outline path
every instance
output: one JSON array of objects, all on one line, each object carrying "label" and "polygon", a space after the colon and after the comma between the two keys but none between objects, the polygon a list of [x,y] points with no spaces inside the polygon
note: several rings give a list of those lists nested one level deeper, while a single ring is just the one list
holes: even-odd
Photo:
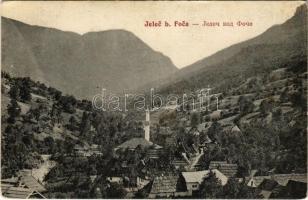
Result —
[{"label": "path", "polygon": [[56,164],[55,161],[48,160],[50,159],[50,155],[41,155],[42,159],[43,159],[43,163],[38,167],[40,168],[36,168],[32,169],[32,176],[36,178],[38,180],[42,182],[43,182],[45,176],[55,165]]},{"label": "path", "polygon": [[204,151],[202,149],[200,154],[199,152],[196,156],[193,157],[191,163],[189,167],[190,170],[193,170],[198,163],[200,158],[204,155]]}]

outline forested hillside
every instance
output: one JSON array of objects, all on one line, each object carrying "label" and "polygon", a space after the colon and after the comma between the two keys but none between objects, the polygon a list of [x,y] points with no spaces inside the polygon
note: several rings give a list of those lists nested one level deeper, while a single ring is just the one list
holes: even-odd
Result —
[{"label": "forested hillside", "polygon": [[175,75],[170,77],[165,81],[161,81],[157,84],[162,92],[167,93],[189,91],[199,89],[209,84],[213,87],[220,88],[226,91],[234,87],[239,85],[248,78],[257,75],[266,75],[271,71],[282,66],[290,67],[297,63],[305,62],[306,58],[307,43],[302,41],[307,41],[307,6],[302,4],[297,10],[293,17],[288,20],[284,23],[279,25],[275,25],[260,35],[252,39],[231,46],[180,70]]}]

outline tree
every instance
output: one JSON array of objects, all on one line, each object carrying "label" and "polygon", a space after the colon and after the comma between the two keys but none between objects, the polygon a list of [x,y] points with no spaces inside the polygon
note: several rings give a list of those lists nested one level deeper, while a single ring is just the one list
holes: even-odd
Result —
[{"label": "tree", "polygon": [[223,198],[228,199],[256,199],[257,197],[257,193],[255,193],[253,189],[249,188],[245,182],[239,183],[234,177],[231,177],[223,188]]},{"label": "tree", "polygon": [[76,117],[73,115],[72,115],[69,120],[69,124],[70,122],[69,126],[68,126],[71,131],[72,131],[76,130],[78,123]]},{"label": "tree", "polygon": [[44,140],[44,144],[48,147],[49,147],[50,150],[49,153],[54,152],[54,147],[55,143],[54,139],[50,136],[46,137]]},{"label": "tree", "polygon": [[66,153],[71,154],[73,151],[75,145],[70,139],[66,139],[65,142],[65,146],[64,144],[65,148]]},{"label": "tree", "polygon": [[218,134],[222,132],[223,130],[223,129],[220,123],[216,121],[215,120],[209,128],[208,131],[208,136],[211,140],[215,140],[219,139]]},{"label": "tree", "polygon": [[223,190],[223,188],[220,180],[216,178],[215,174],[211,171],[210,170],[209,176],[203,180],[204,181],[200,184],[200,188],[199,195],[201,198],[210,198],[208,199],[222,198]]},{"label": "tree", "polygon": [[57,101],[59,101],[62,96],[62,92],[61,92],[56,89],[52,87],[49,87],[48,90],[50,95]]},{"label": "tree", "polygon": [[15,99],[11,99],[11,101],[9,105],[8,106],[8,112],[9,116],[8,121],[9,123],[13,123],[15,122],[15,118],[19,116],[21,112],[21,108],[20,107]]},{"label": "tree", "polygon": [[240,110],[242,115],[244,115],[252,112],[254,108],[254,105],[251,99],[245,96],[240,96],[239,100],[238,104],[239,103]]},{"label": "tree", "polygon": [[224,198],[231,199],[238,198],[238,194],[240,190],[240,187],[238,182],[239,181],[235,180],[232,176],[228,181],[226,185],[225,185],[223,189],[224,193]]},{"label": "tree", "polygon": [[200,121],[200,117],[199,113],[195,112],[193,114],[192,112],[191,119],[191,125],[194,129],[195,128],[199,125]]},{"label": "tree", "polygon": [[23,86],[20,91],[20,99],[25,102],[30,101],[32,97],[31,94],[30,90],[30,86],[28,85],[23,85]]},{"label": "tree", "polygon": [[24,101],[24,102],[32,100],[31,99],[31,84],[33,84],[33,83],[29,77],[25,77],[27,78],[18,78],[14,79],[14,82],[12,87],[9,93],[10,93],[11,98],[15,98],[13,99]]},{"label": "tree", "polygon": [[111,186],[107,189],[107,198],[124,198],[127,192],[126,191],[123,187],[123,186],[120,185],[116,183],[113,183],[109,185]]},{"label": "tree", "polygon": [[288,90],[286,87],[282,92],[279,99],[280,101],[280,102],[284,103],[288,102],[289,98],[288,94]]},{"label": "tree", "polygon": [[20,91],[19,87],[15,84],[10,88],[9,94],[11,98],[12,99],[19,100],[20,98]]},{"label": "tree", "polygon": [[82,119],[80,125],[80,135],[84,137],[85,138],[89,135],[91,128],[90,114],[85,111],[83,113]]},{"label": "tree", "polygon": [[268,113],[272,111],[273,107],[273,104],[271,100],[268,100],[266,99],[262,101],[260,105],[260,111],[263,116],[264,116]]},{"label": "tree", "polygon": [[76,108],[77,101],[74,96],[61,96],[60,100],[59,98],[59,103],[62,107],[65,112],[72,114],[76,112],[75,106]]}]

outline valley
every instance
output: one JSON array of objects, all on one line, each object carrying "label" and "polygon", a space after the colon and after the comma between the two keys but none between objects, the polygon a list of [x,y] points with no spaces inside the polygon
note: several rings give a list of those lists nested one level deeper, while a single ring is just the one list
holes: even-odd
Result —
[{"label": "valley", "polygon": [[[283,24],[275,25],[259,36],[224,49],[185,68],[177,70],[168,57],[154,51],[131,33],[122,30],[90,33],[81,35],[45,28],[35,27],[7,19],[3,19],[5,30],[14,29],[14,37],[6,32],[3,37],[5,49],[1,79],[1,184],[3,196],[18,198],[54,198],[58,199],[79,198],[95,199],[106,198],[149,198],[256,199],[262,198],[293,199],[305,198],[307,189],[307,59],[306,51],[307,29],[304,19],[307,15],[307,5],[301,5],[293,16]],[[121,93],[121,89],[132,83],[130,89],[144,97],[142,109],[136,109],[134,98],[125,98],[125,109],[99,109],[88,99],[101,90],[98,81]],[[161,102],[147,91],[155,91],[156,96],[167,100],[169,95],[187,96],[187,98],[174,99],[159,107]],[[34,41],[37,34],[41,37]],[[18,49],[14,55],[12,49]],[[21,45],[28,42],[32,45]]]}]

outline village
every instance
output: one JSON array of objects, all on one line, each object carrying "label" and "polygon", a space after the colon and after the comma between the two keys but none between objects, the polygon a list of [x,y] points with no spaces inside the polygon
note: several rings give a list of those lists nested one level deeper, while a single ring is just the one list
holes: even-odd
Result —
[{"label": "village", "polygon": [[[25,199],[32,198],[51,199],[304,199],[307,195],[307,44],[303,41],[307,40],[307,5],[297,3],[290,12],[295,14],[290,18],[283,13],[279,24],[271,19],[263,33],[254,33],[251,38],[239,38],[230,46],[222,45],[217,52],[180,69],[162,52],[156,50],[132,32],[125,29],[105,30],[80,34],[63,30],[59,27],[31,25],[8,16],[2,18],[4,49],[1,76],[1,193],[4,198]],[[163,26],[163,21],[140,20],[142,27]],[[233,26],[245,26],[254,30],[256,23],[235,20]],[[225,20],[217,17],[217,22],[204,21],[204,26],[218,26]],[[176,54],[187,49],[172,49],[168,47],[171,53]],[[186,21],[176,21],[176,26],[189,25]],[[229,41],[230,33],[216,40]],[[206,53],[193,46],[196,53]]]},{"label": "village", "polygon": [[[265,173],[251,167],[248,174],[242,173],[239,165],[230,158],[226,159],[211,160],[208,155],[215,149],[219,148],[222,143],[212,132],[218,132],[213,127],[218,124],[224,134],[229,134],[237,137],[243,134],[241,128],[250,123],[260,115],[260,107],[269,97],[276,101],[280,101],[281,95],[272,95],[273,86],[276,90],[284,91],[295,87],[286,82],[292,78],[286,69],[279,69],[272,72],[269,77],[270,83],[266,85],[262,94],[251,103],[252,108],[235,123],[236,120],[248,105],[241,105],[239,95],[223,96],[222,92],[210,95],[210,88],[199,90],[195,100],[178,105],[188,109],[179,110],[177,106],[169,106],[154,110],[146,109],[144,119],[139,122],[139,137],[133,137],[116,146],[112,147],[111,151],[112,159],[119,159],[113,165],[110,172],[101,177],[97,172],[91,172],[87,184],[93,190],[100,190],[99,186],[95,187],[97,179],[104,177],[107,187],[114,184],[123,188],[126,198],[144,197],[149,198],[178,198],[197,197],[208,178],[214,176],[223,187],[231,180],[235,181],[239,184],[243,184],[249,190],[264,198],[277,198],[287,194],[293,197],[301,197],[306,194],[307,173],[275,173],[274,169]],[[63,163],[73,159],[77,162],[86,159],[91,159],[105,156],[101,146],[95,143],[89,144],[85,141],[79,141],[73,145],[71,150],[62,155],[58,153],[45,156],[40,165],[43,169],[37,171],[43,171],[39,177],[35,171],[35,167],[31,170],[20,170],[16,176],[1,180],[2,192],[4,196],[16,198],[46,198],[45,193],[59,184],[59,180],[46,181],[46,177],[58,163],[57,159],[63,157]],[[67,177],[62,180],[62,184],[68,183],[75,176],[82,176],[77,179],[87,179],[80,170],[72,171]],[[294,111],[290,103],[281,103],[281,111],[284,115]],[[59,119],[52,130],[63,134],[61,121]],[[32,94],[32,100],[49,103],[43,96]],[[120,157],[130,154],[138,155],[133,162]],[[249,81],[237,88],[237,91],[247,91]],[[89,133],[95,135],[96,129],[90,124]],[[182,127],[183,133],[174,133],[175,127]],[[73,133],[66,132],[67,136],[78,140]],[[31,123],[37,123],[47,117],[40,116],[39,120]],[[138,171],[133,174],[131,170],[137,166]],[[253,93],[242,95],[250,97],[256,95]],[[162,162],[163,158],[167,160],[166,167]],[[307,77],[306,72],[300,77]],[[198,104],[204,105],[196,109]],[[266,120],[272,120],[267,115]],[[175,153],[170,156],[170,150]],[[300,83],[304,87],[304,82]]]}]

